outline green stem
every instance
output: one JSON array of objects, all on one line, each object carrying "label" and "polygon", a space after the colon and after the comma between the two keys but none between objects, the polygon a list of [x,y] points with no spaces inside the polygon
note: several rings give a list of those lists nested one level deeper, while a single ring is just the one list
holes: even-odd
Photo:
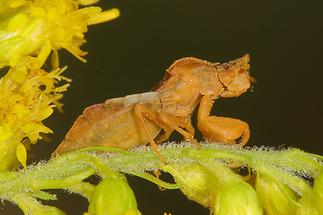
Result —
[{"label": "green stem", "polygon": [[[138,176],[167,189],[179,189],[179,184],[171,184],[153,176],[147,172],[155,170],[167,170],[164,165],[155,155],[149,146],[146,147],[140,147],[135,150],[125,151],[121,149],[109,147],[96,147],[86,148],[56,157],[47,162],[43,162],[20,171],[0,173],[0,198],[14,201],[23,207],[27,207],[23,198],[26,197],[37,206],[35,198],[48,200],[56,197],[47,193],[43,189],[63,189],[80,194],[90,200],[95,189],[94,185],[83,181],[92,175],[98,175],[103,178],[111,178],[124,180],[122,173]],[[198,148],[193,145],[168,143],[158,147],[165,157],[170,165],[178,167],[182,165],[198,164],[203,166],[218,178],[224,181],[229,181],[235,178],[243,180],[234,170],[241,166],[247,166],[254,171],[253,174],[260,172],[269,172],[280,181],[301,195],[308,192],[311,188],[309,184],[295,173],[304,174],[310,177],[315,177],[323,166],[322,160],[322,156],[310,154],[296,149],[288,149],[283,151],[254,149],[245,149],[215,144],[204,144]],[[190,170],[189,166],[186,170]]]}]

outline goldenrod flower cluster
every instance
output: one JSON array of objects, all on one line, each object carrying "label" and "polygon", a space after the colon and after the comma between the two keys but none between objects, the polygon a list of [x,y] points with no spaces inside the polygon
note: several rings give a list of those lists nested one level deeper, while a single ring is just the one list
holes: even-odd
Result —
[{"label": "goldenrod flower cluster", "polygon": [[[58,49],[63,48],[67,50],[80,59],[85,61],[82,57],[87,53],[80,49],[80,46],[85,43],[84,34],[87,30],[87,26],[107,21],[116,18],[119,14],[118,9],[113,9],[106,11],[102,11],[100,7],[89,7],[79,8],[79,4],[84,2],[88,4],[97,1],[93,0],[84,1],[67,0],[2,0],[0,4],[0,65],[8,65],[13,66],[24,56],[36,55],[41,65],[46,60],[50,52],[54,52],[53,57],[57,57],[56,53]],[[57,66],[57,59],[54,59],[54,65]]]},{"label": "goldenrod flower cluster", "polygon": [[[36,143],[40,137],[40,133],[51,133],[52,130],[43,125],[42,121],[52,115],[54,107],[60,109],[62,105],[59,101],[68,87],[70,80],[60,74],[66,69],[59,68],[58,50],[62,48],[66,49],[80,60],[85,61],[84,56],[87,52],[81,51],[80,46],[86,42],[84,35],[87,31],[87,26],[107,21],[115,18],[120,14],[116,8],[104,12],[100,7],[86,6],[98,2],[95,0],[0,0],[0,68],[8,68],[8,72],[0,79],[0,171],[6,170],[16,166],[18,161],[25,167],[27,158],[26,147],[31,143]],[[43,65],[51,54],[51,71],[45,71]],[[61,81],[66,81],[62,85]]]},{"label": "goldenrod flower cluster", "polygon": [[55,106],[60,108],[62,104],[58,100],[63,97],[62,93],[67,90],[68,84],[58,86],[57,83],[62,80],[70,81],[61,75],[64,69],[57,69],[47,73],[45,70],[29,65],[36,59],[31,58],[25,58],[23,62],[18,64],[10,69],[6,75],[0,81],[0,167],[2,171],[15,165],[16,155],[20,162],[24,165],[26,164],[26,152],[25,147],[30,143],[36,143],[40,137],[39,133],[51,133],[52,130],[43,125],[42,121],[51,115]]}]

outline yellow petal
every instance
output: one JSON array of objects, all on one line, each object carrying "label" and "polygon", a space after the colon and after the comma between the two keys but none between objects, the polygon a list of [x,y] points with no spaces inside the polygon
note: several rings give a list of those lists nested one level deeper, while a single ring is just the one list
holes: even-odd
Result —
[{"label": "yellow petal", "polygon": [[100,1],[98,0],[77,0],[78,4],[84,6],[86,6],[94,4]]},{"label": "yellow petal", "polygon": [[0,126],[0,142],[1,142],[11,137],[13,133],[12,132],[9,128],[8,130],[5,126]]},{"label": "yellow petal", "polygon": [[20,127],[23,132],[24,132],[31,142],[32,143],[36,143],[39,138],[39,134],[40,132],[45,133],[52,133],[52,130],[45,126],[39,123],[31,122]]},{"label": "yellow petal", "polygon": [[41,121],[49,117],[53,112],[53,108],[51,106],[47,106],[47,107],[43,109],[43,110],[39,112],[37,116],[37,120]]},{"label": "yellow petal", "polygon": [[88,24],[91,25],[106,22],[114,19],[120,16],[120,11],[116,8],[112,8],[114,9],[107,10],[97,14],[88,19]]},{"label": "yellow petal", "polygon": [[16,8],[25,4],[27,2],[24,0],[12,0],[14,1],[10,2],[10,7],[12,8]]},{"label": "yellow petal", "polygon": [[16,104],[12,107],[12,112],[18,116],[19,118],[23,118],[23,117],[28,115],[29,113],[30,115],[30,110],[24,105],[18,103]]},{"label": "yellow petal", "polygon": [[26,149],[24,145],[20,143],[18,144],[20,145],[18,145],[16,150],[16,154],[18,161],[22,164],[24,168],[26,167],[27,155]]},{"label": "yellow petal", "polygon": [[27,75],[27,71],[26,68],[22,67],[18,67],[14,68],[11,74],[12,74],[11,77],[12,79],[20,84],[23,84],[26,79],[28,74]]},{"label": "yellow petal", "polygon": [[17,14],[15,17],[11,19],[7,27],[9,31],[14,31],[12,32],[19,30],[24,27],[25,27],[25,26],[28,21],[28,16],[26,14],[20,13],[21,14]]}]

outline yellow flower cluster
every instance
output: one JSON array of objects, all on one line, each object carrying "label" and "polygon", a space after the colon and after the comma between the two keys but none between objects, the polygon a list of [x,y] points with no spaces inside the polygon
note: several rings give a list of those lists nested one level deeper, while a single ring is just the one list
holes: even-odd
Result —
[{"label": "yellow flower cluster", "polygon": [[101,7],[89,7],[79,8],[79,3],[88,4],[98,2],[94,0],[81,1],[69,0],[1,0],[0,5],[0,67],[7,65],[14,66],[22,56],[37,56],[40,64],[42,65],[53,49],[53,65],[58,67],[58,61],[57,50],[63,48],[69,51],[75,56],[85,62],[83,56],[87,53],[80,49],[80,46],[85,43],[84,34],[87,30],[87,26],[111,20],[119,16],[119,12],[116,8],[102,12]]},{"label": "yellow flower cluster", "polygon": [[59,81],[64,80],[69,82],[70,80],[60,75],[65,69],[57,69],[50,72],[47,72],[42,69],[35,67],[36,63],[36,59],[31,57],[26,57],[14,67],[11,67],[7,74],[0,80],[0,166],[0,170],[4,170],[12,167],[16,165],[16,157],[25,167],[26,163],[26,151],[25,147],[30,143],[35,144],[40,137],[39,133],[51,133],[52,130],[43,125],[41,121],[52,115],[54,106],[61,108],[61,104],[57,101],[63,96],[62,94],[67,88],[69,83],[57,87]]},{"label": "yellow flower cluster", "polygon": [[[116,8],[103,12],[100,7],[87,6],[97,2],[96,0],[0,0],[0,68],[9,67],[8,72],[0,80],[0,172],[17,166],[18,161],[25,167],[27,156],[26,149],[30,143],[35,144],[40,137],[40,133],[52,133],[51,129],[43,125],[42,121],[52,115],[54,106],[60,110],[62,105],[59,100],[67,89],[69,80],[61,75],[65,68],[59,69],[58,50],[62,48],[66,49],[79,59],[85,62],[83,57],[86,53],[79,48],[86,42],[84,35],[87,31],[87,26],[111,20],[119,16],[119,12]],[[48,72],[41,68],[51,53],[51,61],[52,71]],[[63,80],[65,84],[58,83]]]}]

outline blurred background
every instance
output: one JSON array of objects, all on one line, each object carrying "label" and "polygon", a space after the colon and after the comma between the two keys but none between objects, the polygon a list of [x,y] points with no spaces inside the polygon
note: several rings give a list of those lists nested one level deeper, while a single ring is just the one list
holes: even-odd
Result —
[{"label": "blurred background", "polygon": [[[296,147],[314,153],[323,154],[323,146],[321,134],[323,134],[323,63],[323,24],[322,1],[316,0],[303,1],[253,0],[240,1],[226,0],[201,0],[197,1],[163,0],[139,0],[135,1],[125,0],[102,0],[99,4],[103,9],[120,8],[121,17],[109,23],[91,26],[87,35],[88,43],[82,48],[90,53],[87,55],[88,63],[84,64],[65,51],[61,51],[61,64],[70,66],[65,75],[74,79],[63,100],[64,114],[57,113],[45,122],[55,133],[49,142],[40,142],[33,147],[31,157],[32,161],[49,159],[51,152],[55,149],[75,120],[87,106],[105,101],[110,98],[149,91],[163,76],[166,69],[177,59],[188,56],[192,56],[214,62],[223,62],[238,58],[248,52],[251,56],[251,75],[258,79],[252,90],[235,99],[220,99],[215,102],[213,114],[238,118],[248,122],[251,129],[251,136],[248,146]],[[159,191],[156,186],[146,181],[129,176],[129,182],[135,192],[140,209],[144,215],[159,214],[170,211],[173,215],[186,214],[209,214],[208,210],[189,200],[178,191]],[[59,201],[54,203],[70,214],[81,214],[88,209],[86,200],[76,195],[58,192]],[[0,210],[0,214],[22,214],[17,208],[7,203]]]}]

